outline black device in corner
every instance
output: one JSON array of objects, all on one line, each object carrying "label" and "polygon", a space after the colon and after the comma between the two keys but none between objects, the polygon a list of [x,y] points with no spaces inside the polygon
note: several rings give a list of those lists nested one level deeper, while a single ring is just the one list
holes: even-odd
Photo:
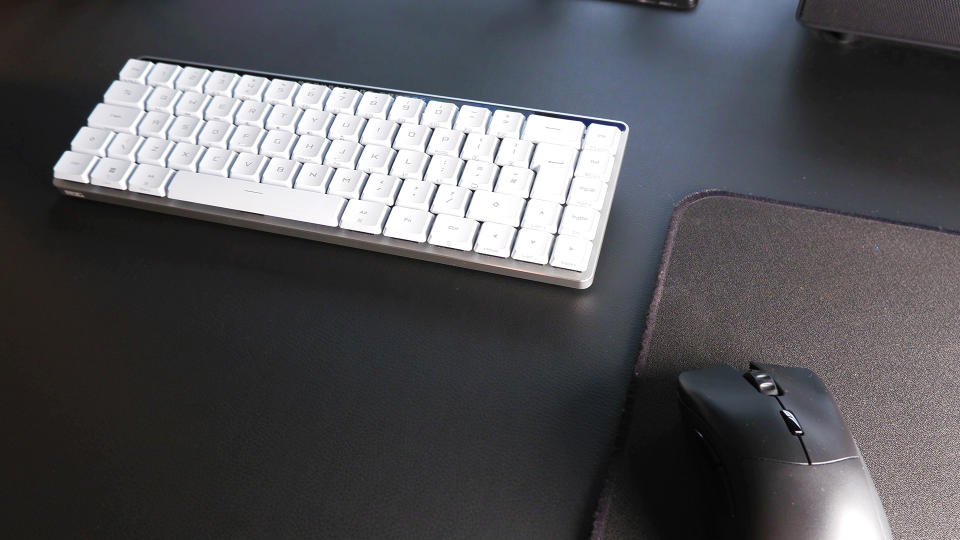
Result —
[{"label": "black device in corner", "polygon": [[861,0],[854,2],[847,0],[800,0],[795,17],[805,26],[831,35],[840,42],[848,42],[859,37],[887,40],[955,52],[960,51],[960,1],[922,2],[914,0]]},{"label": "black device in corner", "polygon": [[635,2],[641,4],[655,7],[659,7],[682,10],[690,10],[694,8],[698,5],[698,0],[632,0]]}]

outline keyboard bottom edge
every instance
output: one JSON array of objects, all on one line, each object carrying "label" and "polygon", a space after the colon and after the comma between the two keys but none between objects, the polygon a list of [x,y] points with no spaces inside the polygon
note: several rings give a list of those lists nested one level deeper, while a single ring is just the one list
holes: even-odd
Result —
[{"label": "keyboard bottom edge", "polygon": [[65,196],[91,200],[250,229],[415,259],[489,273],[577,289],[588,289],[593,283],[596,264],[592,264],[585,272],[577,272],[544,266],[543,272],[522,268],[529,264],[532,268],[538,265],[503,259],[503,265],[489,264],[490,256],[425,244],[416,244],[401,240],[319,225],[158,197],[53,178],[53,185]]}]

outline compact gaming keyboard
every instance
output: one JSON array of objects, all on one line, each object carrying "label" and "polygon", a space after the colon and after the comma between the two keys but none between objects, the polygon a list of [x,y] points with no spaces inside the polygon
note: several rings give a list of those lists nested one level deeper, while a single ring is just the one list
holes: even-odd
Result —
[{"label": "compact gaming keyboard", "polygon": [[627,138],[626,123],[437,96],[183,62],[146,58],[128,60],[53,169],[54,185],[64,194],[388,253],[583,289],[592,283]]}]

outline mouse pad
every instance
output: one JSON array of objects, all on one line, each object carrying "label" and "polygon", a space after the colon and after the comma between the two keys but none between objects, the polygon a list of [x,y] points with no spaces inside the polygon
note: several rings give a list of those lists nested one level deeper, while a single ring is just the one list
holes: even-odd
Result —
[{"label": "mouse pad", "polygon": [[678,206],[672,219],[620,439],[595,516],[593,540],[709,538],[709,525],[700,522],[706,506],[692,451],[681,429],[677,400],[677,374],[722,362],[744,370],[751,361],[803,366],[815,371],[833,393],[869,467],[896,539],[960,538],[960,235],[726,194],[693,195]]}]

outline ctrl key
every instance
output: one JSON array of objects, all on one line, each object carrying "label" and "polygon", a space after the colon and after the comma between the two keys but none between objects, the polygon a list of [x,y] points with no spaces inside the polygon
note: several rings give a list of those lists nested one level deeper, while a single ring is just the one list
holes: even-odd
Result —
[{"label": "ctrl key", "polygon": [[153,165],[138,165],[128,180],[128,187],[129,191],[158,196],[162,197],[166,196],[166,187],[169,180],[173,173],[170,169]]},{"label": "ctrl key", "polygon": [[90,179],[89,175],[98,160],[96,156],[73,151],[65,151],[55,165],[53,170],[55,178],[80,183],[89,183]]},{"label": "ctrl key", "polygon": [[477,221],[444,214],[436,216],[435,221],[428,238],[430,244],[466,251],[473,250],[474,241],[479,225]]}]

